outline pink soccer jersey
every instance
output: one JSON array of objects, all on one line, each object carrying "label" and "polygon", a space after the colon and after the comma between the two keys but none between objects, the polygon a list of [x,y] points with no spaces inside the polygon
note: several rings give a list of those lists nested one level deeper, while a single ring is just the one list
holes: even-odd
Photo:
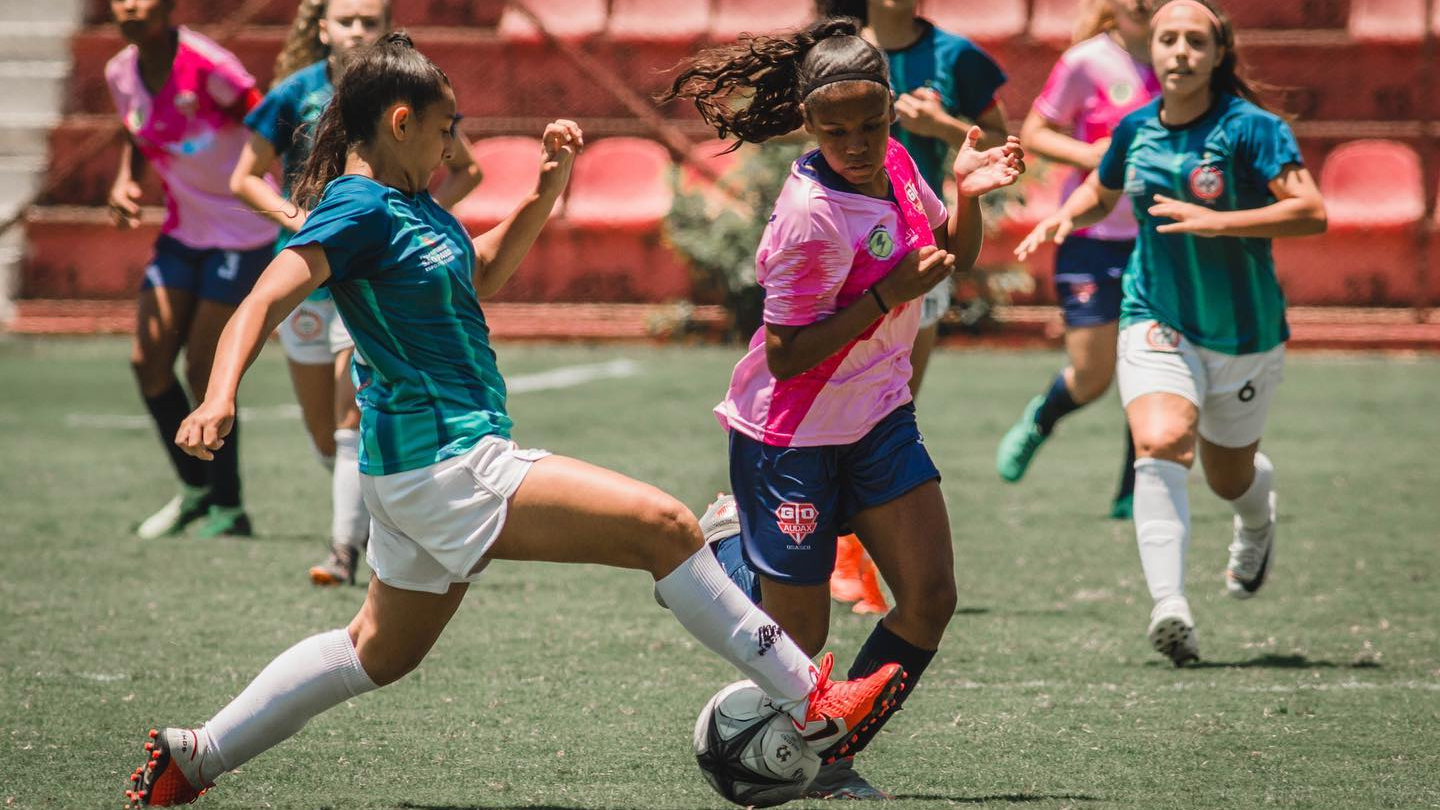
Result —
[{"label": "pink soccer jersey", "polygon": [[182,27],[171,76],[158,94],[152,97],[141,79],[136,46],[128,46],[106,64],[106,77],[117,111],[137,147],[164,183],[167,213],[162,232],[191,247],[236,250],[256,248],[276,239],[278,227],[250,210],[229,191],[229,177],[249,136],[242,123],[243,115],[257,98],[254,80],[235,56],[206,37]]},{"label": "pink soccer jersey", "polygon": [[[816,152],[795,162],[757,252],[757,280],[765,291],[764,321],[769,325],[804,326],[823,320],[861,297],[912,251],[935,243],[932,231],[947,220],[945,205],[926,184],[908,153],[892,138],[884,165],[892,185],[892,199],[876,199],[845,188]],[[820,365],[794,377],[778,381],[769,371],[765,349],[765,326],[757,331],[744,358],[735,367],[727,396],[714,410],[722,425],[763,443],[778,446],[815,446],[849,444],[859,440],[886,415],[910,400],[910,351],[918,330],[920,301],[890,302],[890,312]]]},{"label": "pink soccer jersey", "polygon": [[[1151,66],[1137,60],[1107,34],[1100,34],[1077,44],[1066,51],[1053,69],[1042,92],[1033,104],[1035,111],[1051,122],[1072,126],[1074,138],[1092,144],[1110,136],[1116,126],[1128,114],[1150,102],[1162,90]],[[1106,240],[1134,240],[1138,234],[1129,199],[1123,196],[1108,218],[1093,226],[1076,231],[1077,235]],[[1083,172],[1071,171],[1062,189],[1066,198],[1084,181]]]}]

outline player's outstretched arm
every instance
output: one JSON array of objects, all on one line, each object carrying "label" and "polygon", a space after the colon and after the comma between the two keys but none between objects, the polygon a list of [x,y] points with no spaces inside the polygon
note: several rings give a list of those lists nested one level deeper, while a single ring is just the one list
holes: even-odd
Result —
[{"label": "player's outstretched arm", "polygon": [[1121,190],[1107,188],[1100,183],[1098,172],[1092,172],[1083,184],[1075,190],[1056,213],[1042,220],[1020,244],[1015,251],[1017,258],[1023,261],[1036,252],[1040,246],[1051,241],[1061,245],[1073,230],[1100,222],[1111,212],[1121,196]]},{"label": "player's outstretched arm", "polygon": [[583,147],[583,133],[574,121],[558,120],[547,127],[542,138],[543,154],[537,187],[504,222],[473,240],[476,254],[476,262],[472,279],[478,297],[484,299],[498,292],[513,274],[538,237],[569,180],[576,155]]},{"label": "player's outstretched arm", "polygon": [[985,150],[978,148],[984,133],[980,126],[974,126],[969,129],[953,166],[957,187],[957,206],[951,213],[943,241],[937,232],[937,244],[945,245],[954,256],[956,272],[969,272],[978,256],[983,242],[983,219],[978,199],[985,194],[1014,184],[1025,171],[1024,152],[1017,137],[1010,135],[1001,146]]},{"label": "player's outstretched arm", "polygon": [[220,448],[233,423],[236,393],[243,374],[259,353],[266,339],[293,309],[330,276],[330,271],[323,247],[315,244],[297,248],[287,248],[274,258],[224,328],[218,342],[206,392],[200,406],[184,420],[174,442],[190,455],[206,460],[213,459],[213,451]]},{"label": "player's outstretched arm", "polygon": [[304,223],[307,213],[292,202],[288,201],[268,182],[267,177],[277,157],[275,148],[271,141],[257,133],[252,133],[250,140],[244,147],[230,178],[229,185],[231,193],[257,213],[291,232],[297,232]]},{"label": "player's outstretched arm", "polygon": [[1156,194],[1148,213],[1153,217],[1174,220],[1156,227],[1159,233],[1186,233],[1203,237],[1224,236],[1258,238],[1283,238],[1322,234],[1329,225],[1323,199],[1310,173],[1299,164],[1288,164],[1268,185],[1277,202],[1260,208],[1229,211],[1216,211]]}]

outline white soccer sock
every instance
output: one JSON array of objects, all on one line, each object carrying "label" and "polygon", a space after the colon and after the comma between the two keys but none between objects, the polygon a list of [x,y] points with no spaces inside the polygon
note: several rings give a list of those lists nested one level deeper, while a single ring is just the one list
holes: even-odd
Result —
[{"label": "white soccer sock", "polygon": [[332,540],[337,543],[343,543],[357,550],[364,549],[368,540],[370,516],[364,503],[360,485],[360,475],[358,463],[359,431],[354,429],[337,429],[334,434],[337,451],[332,479]]},{"label": "white soccer sock", "polygon": [[783,710],[803,721],[808,698],[816,683],[810,659],[771,618],[749,600],[729,578],[708,548],[702,546],[694,555],[656,583],[656,591],[683,627],[708,648],[732,664],[753,681]]},{"label": "white soccer sock", "polygon": [[1152,458],[1139,458],[1134,465],[1136,473],[1133,506],[1133,515],[1142,567],[1153,600],[1157,603],[1165,597],[1184,594],[1184,571],[1190,531],[1187,484],[1189,469],[1176,462]]},{"label": "white soccer sock", "polygon": [[278,656],[233,700],[204,725],[208,744],[201,779],[207,785],[222,773],[232,770],[298,732],[310,718],[346,700],[377,688],[363,669],[347,630],[342,628],[310,637],[296,644]]},{"label": "white soccer sock", "polygon": [[1229,502],[1244,528],[1252,530],[1263,529],[1271,520],[1269,500],[1273,484],[1274,468],[1272,462],[1262,453],[1257,452],[1254,457],[1255,475],[1252,483],[1245,493],[1238,498]]}]

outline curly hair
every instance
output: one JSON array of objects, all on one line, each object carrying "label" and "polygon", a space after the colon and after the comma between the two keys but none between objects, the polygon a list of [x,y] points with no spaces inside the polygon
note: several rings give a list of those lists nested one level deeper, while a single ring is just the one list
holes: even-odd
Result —
[{"label": "curly hair", "polygon": [[[328,57],[331,49],[320,40],[320,22],[328,12],[328,0],[301,0],[295,19],[275,63],[273,87],[295,72]],[[382,5],[387,21],[390,13],[391,0],[383,0]]]},{"label": "curly hair", "polygon": [[801,30],[777,36],[743,34],[738,42],[705,50],[683,63],[669,90],[659,96],[661,104],[678,98],[692,101],[704,120],[716,129],[720,139],[732,134],[742,141],[756,143],[794,131],[804,123],[802,103],[818,89],[840,81],[867,80],[889,87],[888,61],[880,51],[858,35],[862,25],[855,17],[825,18]]}]

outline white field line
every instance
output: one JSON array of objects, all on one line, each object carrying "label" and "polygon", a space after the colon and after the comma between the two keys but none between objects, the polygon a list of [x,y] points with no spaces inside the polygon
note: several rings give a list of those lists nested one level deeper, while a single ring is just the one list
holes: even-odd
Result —
[{"label": "white field line", "polygon": [[[513,395],[571,388],[598,380],[633,377],[641,373],[641,365],[633,360],[620,359],[607,362],[560,367],[537,373],[518,375],[507,380],[507,391]],[[71,414],[64,417],[66,427],[108,430],[153,430],[153,424],[148,415],[92,414]],[[300,417],[300,409],[295,403],[275,406],[250,408],[242,406],[240,414],[243,420],[249,422],[297,421]]]}]

